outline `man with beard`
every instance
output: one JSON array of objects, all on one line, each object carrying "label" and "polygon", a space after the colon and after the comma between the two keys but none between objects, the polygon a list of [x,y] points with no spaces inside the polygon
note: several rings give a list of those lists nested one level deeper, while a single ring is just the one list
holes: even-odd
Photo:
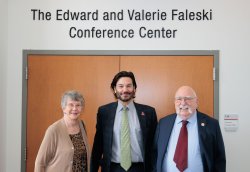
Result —
[{"label": "man with beard", "polygon": [[175,95],[175,105],[176,113],[165,117],[160,120],[155,133],[154,150],[154,165],[153,172],[193,172],[226,172],[226,161],[224,144],[219,124],[217,120],[197,111],[198,103],[198,99],[194,90],[188,86],[182,86],[177,91]]},{"label": "man with beard", "polygon": [[152,145],[156,127],[157,125],[157,118],[155,109],[149,106],[136,103],[134,101],[137,86],[133,72],[122,71],[115,75],[111,84],[111,88],[118,101],[99,107],[97,115],[96,133],[94,138],[94,142],[92,150],[91,165],[91,172],[98,172],[99,166],[101,166],[101,171],[104,172],[150,172],[151,166]]}]

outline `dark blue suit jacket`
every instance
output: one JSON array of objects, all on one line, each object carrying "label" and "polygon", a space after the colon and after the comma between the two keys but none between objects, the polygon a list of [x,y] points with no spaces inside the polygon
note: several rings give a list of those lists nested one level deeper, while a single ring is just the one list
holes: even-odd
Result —
[{"label": "dark blue suit jacket", "polygon": [[[111,156],[112,148],[113,130],[115,115],[118,104],[119,103],[115,102],[99,107],[97,115],[96,133],[94,139],[93,147],[92,150],[91,163],[90,172],[97,172],[100,165],[103,172],[110,172]],[[144,153],[144,162],[145,172],[149,172],[152,167],[152,157],[151,151],[152,153],[153,142],[155,131],[157,124],[157,118],[156,114],[155,109],[149,106],[136,103],[134,102],[137,113],[142,133]]]},{"label": "dark blue suit jacket", "polygon": [[[203,164],[204,172],[226,172],[226,160],[225,153],[224,144],[221,132],[218,121],[216,119],[212,118],[207,115],[197,111],[197,117],[198,131],[200,147],[201,156]],[[165,154],[166,153],[168,144],[174,123],[177,115],[175,114],[171,114],[161,119],[158,124],[155,136],[154,145],[153,157],[154,167],[152,171],[157,172],[163,172],[162,165]]]}]

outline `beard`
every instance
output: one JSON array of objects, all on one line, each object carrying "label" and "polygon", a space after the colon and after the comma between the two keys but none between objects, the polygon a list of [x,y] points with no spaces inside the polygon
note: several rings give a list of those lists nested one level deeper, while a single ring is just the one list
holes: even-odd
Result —
[{"label": "beard", "polygon": [[117,99],[121,100],[123,102],[128,102],[134,98],[135,98],[135,91],[132,91],[130,92],[119,93],[119,92],[116,93]]}]

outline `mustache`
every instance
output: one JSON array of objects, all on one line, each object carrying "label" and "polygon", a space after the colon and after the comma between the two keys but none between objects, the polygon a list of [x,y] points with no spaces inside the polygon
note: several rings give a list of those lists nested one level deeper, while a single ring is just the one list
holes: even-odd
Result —
[{"label": "mustache", "polygon": [[176,110],[176,113],[179,114],[180,114],[181,110],[188,110],[189,113],[193,113],[193,112],[192,108],[188,105],[179,105]]},{"label": "mustache", "polygon": [[134,92],[125,92],[120,94],[122,95],[126,94],[130,95]]},{"label": "mustache", "polygon": [[[135,91],[125,91],[127,92],[119,93],[121,92],[116,92],[116,98],[121,99],[122,99],[122,97],[123,95],[128,96],[131,98],[126,101],[128,101],[132,98],[135,98]],[[123,101],[125,101],[124,99]]]},{"label": "mustache", "polygon": [[178,109],[190,109],[190,106],[188,105],[180,105],[179,104]]}]

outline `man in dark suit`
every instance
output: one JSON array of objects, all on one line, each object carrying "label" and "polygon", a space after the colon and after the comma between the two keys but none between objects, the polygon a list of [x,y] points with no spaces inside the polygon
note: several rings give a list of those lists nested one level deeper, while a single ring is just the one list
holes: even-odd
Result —
[{"label": "man in dark suit", "polygon": [[99,107],[97,115],[96,133],[94,138],[94,142],[92,150],[91,163],[91,172],[98,172],[99,166],[101,166],[102,172],[149,172],[152,168],[152,156],[151,158],[153,140],[157,123],[157,118],[155,109],[149,106],[136,103],[133,101],[137,87],[134,75],[132,72],[122,71],[115,76],[111,84],[111,88],[118,101]]},{"label": "man in dark suit", "polygon": [[[224,144],[219,124],[217,120],[197,111],[198,103],[198,99],[194,90],[188,86],[182,86],[177,91],[175,95],[175,105],[176,113],[167,116],[161,119],[157,127],[154,142],[154,153],[153,157],[154,163],[154,167],[152,171],[157,172],[177,172],[181,171],[190,172],[226,172],[226,161]],[[185,146],[183,138],[187,138],[186,150],[180,150]],[[177,150],[179,138],[180,140],[181,148]]]}]

